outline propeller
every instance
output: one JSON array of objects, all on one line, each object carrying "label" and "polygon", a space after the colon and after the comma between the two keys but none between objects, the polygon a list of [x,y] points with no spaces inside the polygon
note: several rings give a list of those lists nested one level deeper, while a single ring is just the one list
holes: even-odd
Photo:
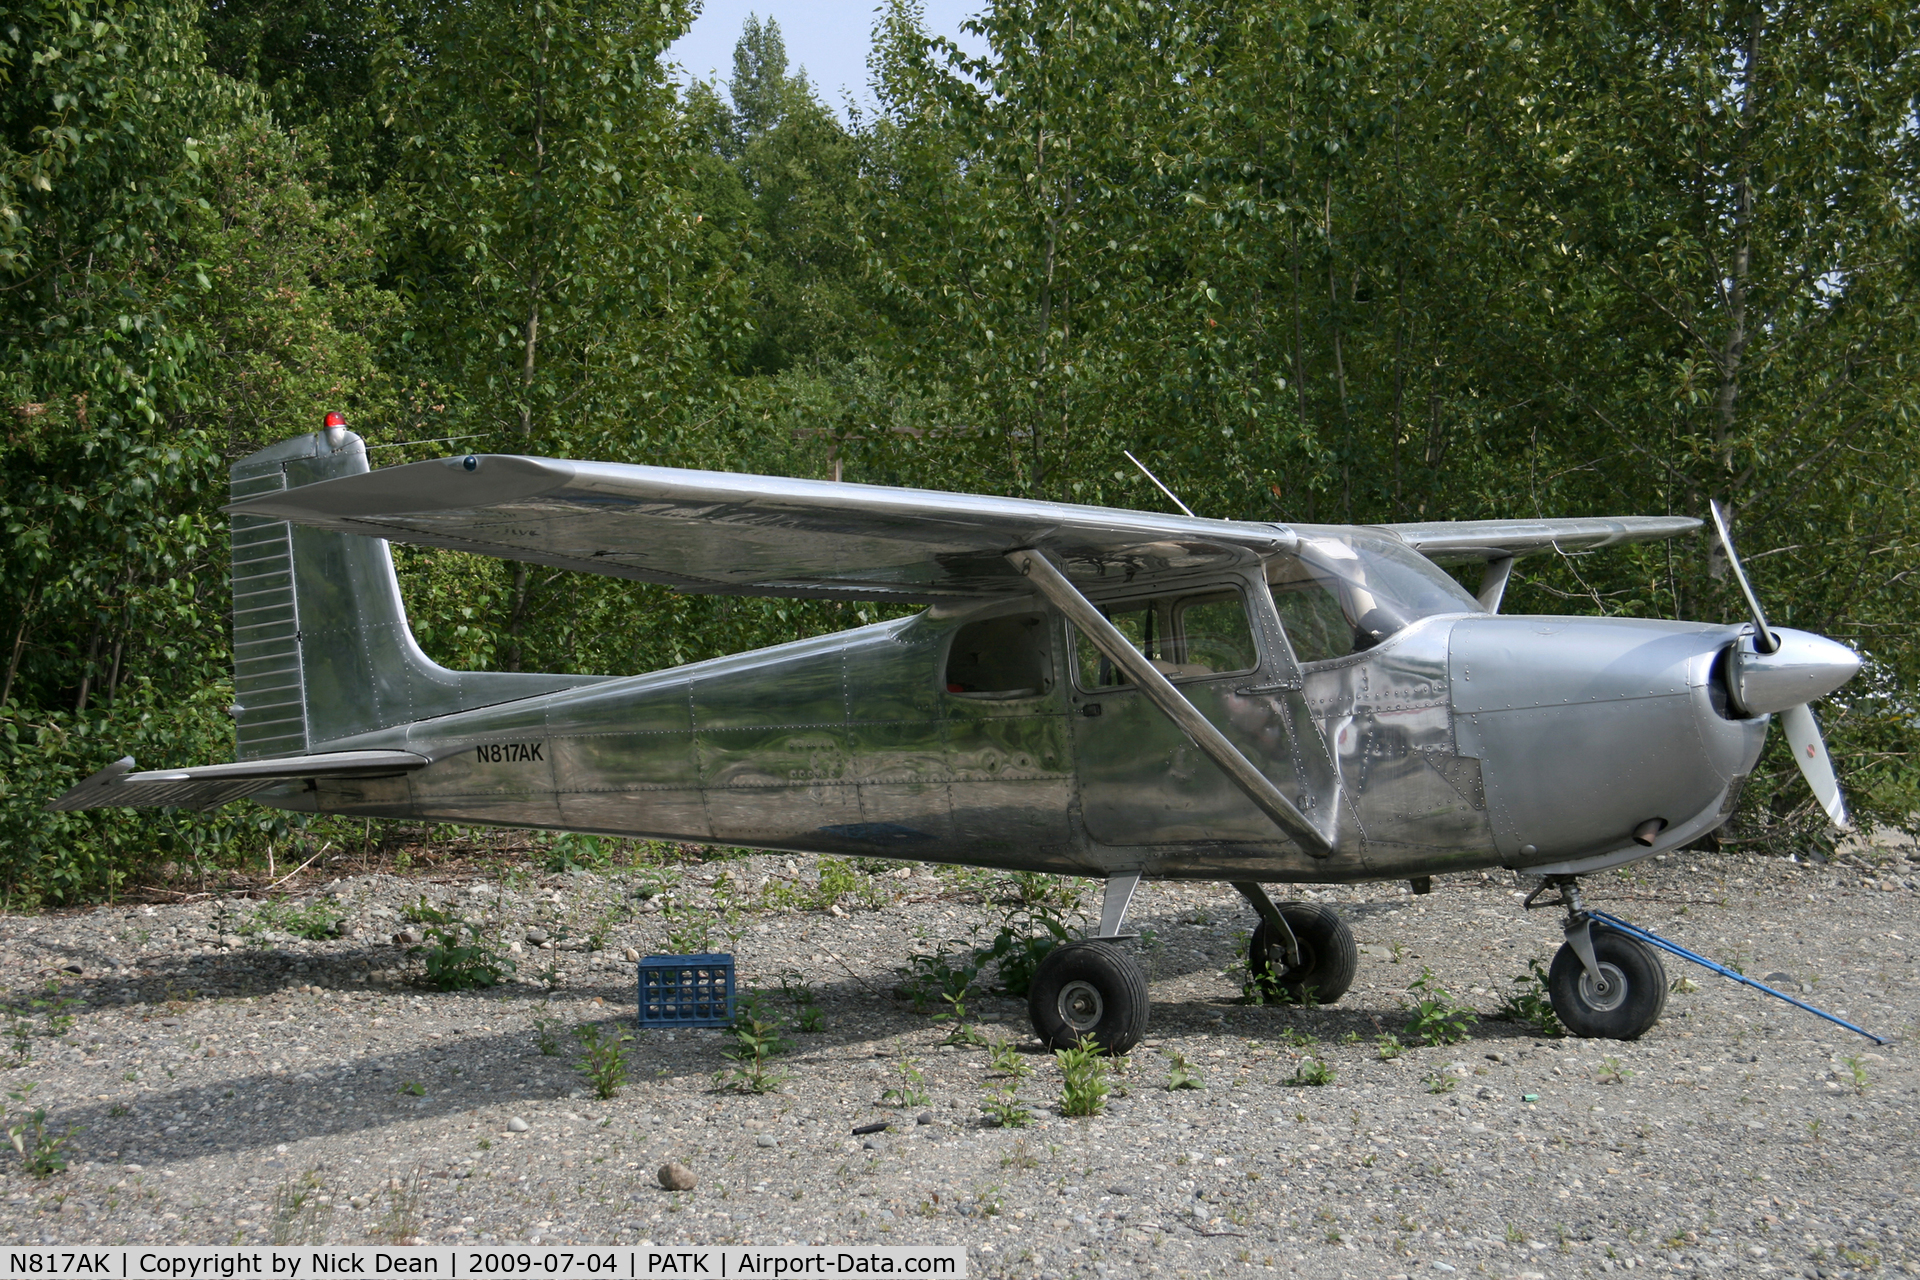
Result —
[{"label": "propeller", "polygon": [[1717,500],[1709,503],[1717,535],[1754,621],[1752,652],[1736,643],[1729,668],[1729,695],[1739,710],[1750,717],[1778,712],[1793,756],[1816,798],[1837,827],[1848,829],[1851,825],[1841,790],[1810,702],[1842,686],[1860,667],[1860,657],[1844,645],[1810,633],[1770,627],[1736,552],[1726,520]]}]

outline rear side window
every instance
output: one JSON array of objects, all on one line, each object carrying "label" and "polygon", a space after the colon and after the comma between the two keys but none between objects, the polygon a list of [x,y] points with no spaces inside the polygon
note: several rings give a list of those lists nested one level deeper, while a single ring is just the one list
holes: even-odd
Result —
[{"label": "rear side window", "polygon": [[950,694],[983,698],[1009,699],[1042,695],[1050,685],[1047,629],[1043,616],[1036,613],[993,618],[968,624],[957,632],[948,653],[945,687]]},{"label": "rear side window", "polygon": [[[1163,674],[1174,680],[1253,671],[1260,662],[1242,595],[1230,590],[1129,602],[1101,610],[1118,631]],[[1083,635],[1075,631],[1075,668],[1080,687],[1091,690],[1125,686],[1133,683]]]}]

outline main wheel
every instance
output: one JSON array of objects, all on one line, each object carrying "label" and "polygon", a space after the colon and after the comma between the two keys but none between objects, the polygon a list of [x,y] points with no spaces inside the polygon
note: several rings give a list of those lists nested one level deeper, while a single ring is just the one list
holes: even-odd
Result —
[{"label": "main wheel", "polygon": [[1571,1034],[1585,1038],[1636,1039],[1650,1029],[1660,1018],[1668,990],[1666,975],[1658,954],[1646,944],[1596,925],[1590,929],[1597,964],[1604,982],[1596,984],[1571,946],[1563,943],[1549,968],[1548,995],[1556,1015]]},{"label": "main wheel", "polygon": [[1333,1004],[1347,993],[1357,973],[1358,957],[1357,946],[1347,923],[1329,907],[1291,902],[1278,908],[1296,939],[1300,955],[1300,966],[1288,969],[1284,942],[1263,921],[1257,925],[1249,945],[1249,969],[1257,981],[1278,989],[1293,1003]]},{"label": "main wheel", "polygon": [[1106,1053],[1125,1054],[1143,1037],[1148,1022],[1149,1002],[1146,979],[1134,960],[1111,944],[1090,939],[1062,944],[1048,953],[1038,967],[1029,990],[1029,1010],[1035,1033],[1053,1049],[1071,1048],[1088,1036]]}]

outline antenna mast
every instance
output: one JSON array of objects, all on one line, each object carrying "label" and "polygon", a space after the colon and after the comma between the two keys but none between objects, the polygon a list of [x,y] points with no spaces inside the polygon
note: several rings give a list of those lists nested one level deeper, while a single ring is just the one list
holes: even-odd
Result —
[{"label": "antenna mast", "polygon": [[1127,458],[1187,516],[1197,518],[1193,512],[1163,483],[1142,463],[1129,451],[1123,449],[1123,455]]}]

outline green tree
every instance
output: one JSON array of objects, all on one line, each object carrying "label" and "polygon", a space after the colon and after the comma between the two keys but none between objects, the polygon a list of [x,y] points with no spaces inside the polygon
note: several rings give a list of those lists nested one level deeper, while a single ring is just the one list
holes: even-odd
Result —
[{"label": "green tree", "polygon": [[[695,231],[697,213],[679,194],[684,141],[657,55],[688,21],[682,5],[642,10],[598,0],[526,0],[475,10],[441,10],[416,38],[394,39],[377,57],[375,108],[393,134],[399,160],[378,201],[394,232],[386,264],[412,304],[410,327],[389,359],[443,407],[433,434],[477,438],[479,448],[623,459],[653,456],[685,417],[688,398],[709,393],[711,372],[736,334],[730,263],[702,257],[716,247]],[[506,589],[481,589],[503,605],[493,652],[508,670],[566,652],[570,626],[561,578],[514,565]],[[488,572],[463,569],[445,591],[420,584],[414,595],[430,629]]]},{"label": "green tree", "polygon": [[337,219],[311,196],[292,141],[273,127],[257,92],[205,67],[197,12],[188,5],[101,5],[88,12],[53,4],[17,12],[0,45],[0,112],[10,124],[0,162],[7,288],[0,293],[1,405],[9,423],[0,457],[0,593],[6,655],[0,683],[0,850],[10,895],[70,899],[111,891],[158,856],[195,860],[258,829],[246,814],[43,814],[43,802],[126,750],[155,767],[230,759],[224,499],[226,458],[315,421],[316,403],[371,409],[385,394],[370,353],[393,300],[369,282],[365,224]]}]

